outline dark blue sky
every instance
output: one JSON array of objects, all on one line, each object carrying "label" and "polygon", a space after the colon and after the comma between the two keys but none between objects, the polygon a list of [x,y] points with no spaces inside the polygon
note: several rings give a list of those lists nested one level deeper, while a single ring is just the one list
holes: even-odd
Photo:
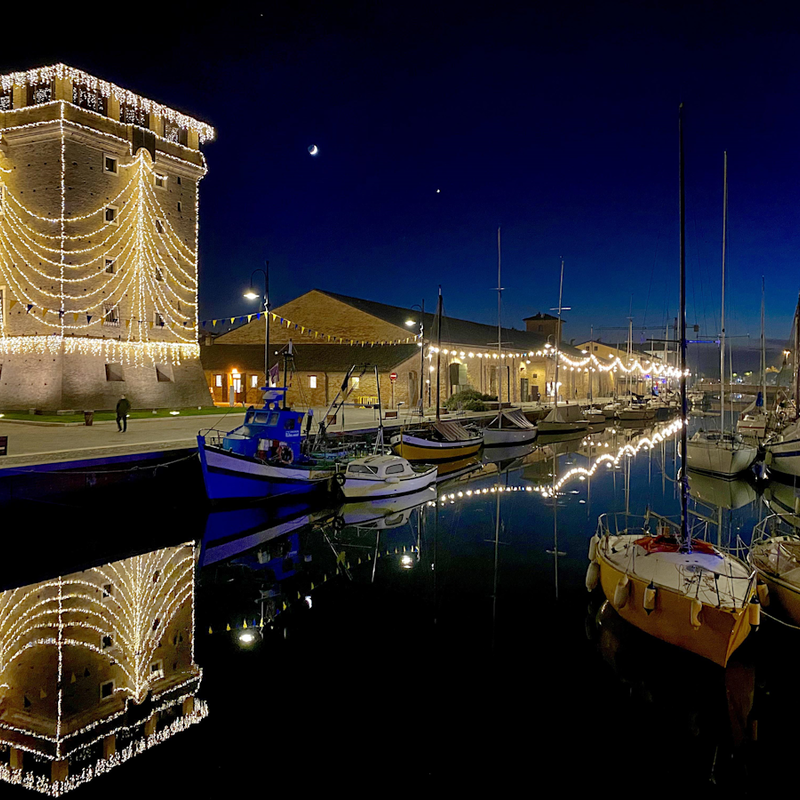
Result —
[{"label": "dark blue sky", "polygon": [[[241,294],[251,271],[270,259],[274,305],[317,287],[400,305],[433,305],[441,282],[448,314],[496,323],[496,228],[502,226],[504,324],[522,326],[521,318],[557,304],[559,258],[565,258],[566,337],[587,338],[590,329],[626,325],[631,300],[637,339],[644,325],[661,326],[677,312],[677,105],[686,105],[688,320],[709,333],[717,332],[722,214],[722,151],[729,151],[729,334],[759,334],[760,277],[767,279],[768,336],[787,338],[800,284],[800,166],[796,149],[800,136],[800,20],[769,4],[692,2],[494,3],[477,10],[466,4],[385,2],[228,4],[226,11],[140,10],[116,24],[102,12],[49,18],[50,37],[36,24],[19,24],[20,37],[0,54],[3,71],[62,60],[203,119],[217,127],[218,140],[204,147],[210,169],[200,196],[201,319],[253,311]],[[321,149],[317,159],[308,154],[311,143]]]}]

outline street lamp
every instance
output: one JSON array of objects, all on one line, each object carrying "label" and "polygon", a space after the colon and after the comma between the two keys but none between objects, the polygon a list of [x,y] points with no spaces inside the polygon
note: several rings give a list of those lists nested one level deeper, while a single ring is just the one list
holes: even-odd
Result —
[{"label": "street lamp", "polygon": [[[423,382],[424,360],[424,341],[423,337],[424,331],[424,298],[421,305],[415,304],[410,307],[410,310],[419,309],[420,313],[419,320],[419,341],[418,345],[420,349],[419,393],[420,409],[420,415],[424,416],[424,386]],[[405,325],[411,327],[416,323],[413,319],[407,319]]]},{"label": "street lamp", "polygon": [[265,261],[265,269],[256,269],[251,274],[249,290],[244,293],[244,297],[251,300],[259,299],[259,294],[254,291],[253,282],[253,278],[255,274],[260,272],[264,277],[264,290],[263,297],[265,317],[265,353],[264,357],[265,365],[265,382],[266,388],[270,388],[269,361],[269,311],[270,307],[269,302],[269,260]]}]

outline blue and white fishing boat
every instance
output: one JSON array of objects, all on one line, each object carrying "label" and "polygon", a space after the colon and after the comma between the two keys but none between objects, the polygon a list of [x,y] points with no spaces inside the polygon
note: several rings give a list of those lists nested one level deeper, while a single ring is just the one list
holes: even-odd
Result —
[{"label": "blue and white fishing boat", "polygon": [[[285,402],[286,387],[265,389],[263,409],[248,408],[242,425],[228,432],[212,430],[198,434],[198,446],[207,496],[212,501],[265,498],[280,495],[332,491],[335,471],[334,461],[310,456],[301,426],[306,413],[287,408]],[[307,422],[310,429],[310,414]]]}]

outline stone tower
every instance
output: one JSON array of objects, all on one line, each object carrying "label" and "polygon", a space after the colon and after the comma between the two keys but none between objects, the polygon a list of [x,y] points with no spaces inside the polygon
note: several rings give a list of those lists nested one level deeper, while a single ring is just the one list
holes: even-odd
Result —
[{"label": "stone tower", "polygon": [[58,65],[0,76],[0,409],[110,409],[124,392],[136,408],[208,405],[210,398],[199,361],[197,337],[197,278],[198,188],[207,166],[199,145],[214,138],[214,130],[206,124],[71,67]]}]

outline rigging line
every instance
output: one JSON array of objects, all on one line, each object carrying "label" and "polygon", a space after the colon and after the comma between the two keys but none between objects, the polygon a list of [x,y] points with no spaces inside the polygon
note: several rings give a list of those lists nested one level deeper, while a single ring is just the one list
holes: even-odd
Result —
[{"label": "rigging line", "polygon": [[660,230],[659,232],[653,257],[653,261],[651,267],[651,271],[645,306],[642,327],[644,331],[647,322],[647,316],[651,291],[653,283],[653,278],[655,270],[661,236]]}]

